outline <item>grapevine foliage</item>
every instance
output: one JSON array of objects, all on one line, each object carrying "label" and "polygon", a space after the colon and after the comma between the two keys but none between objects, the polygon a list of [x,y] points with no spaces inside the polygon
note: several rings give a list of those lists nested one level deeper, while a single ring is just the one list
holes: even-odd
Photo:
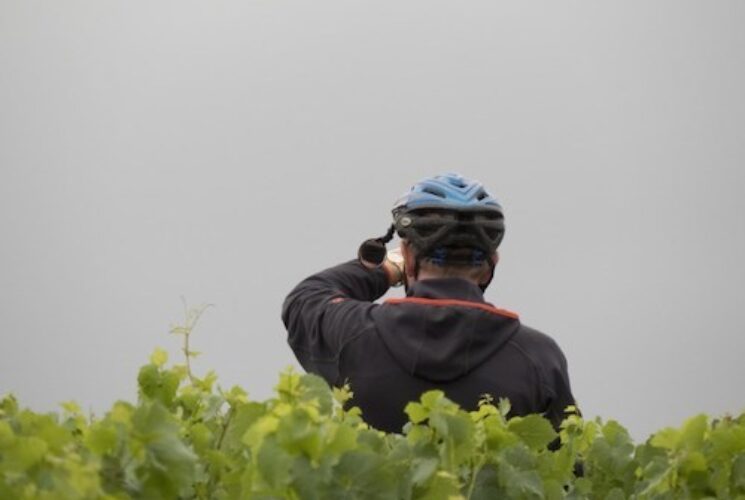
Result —
[{"label": "grapevine foliage", "polygon": [[[405,408],[410,421],[401,434],[386,434],[367,427],[358,408],[345,408],[351,394],[347,388],[329,388],[321,378],[287,370],[280,375],[273,399],[252,402],[242,388],[220,389],[212,372],[201,378],[192,374],[189,364],[168,366],[166,353],[158,349],[138,374],[139,396],[136,404],[119,401],[101,418],[84,415],[75,403],[64,403],[60,414],[40,414],[21,408],[13,395],[0,400],[0,499],[318,499],[514,499],[745,498],[745,415],[714,420],[702,414],[690,419],[679,428],[666,428],[651,436],[644,444],[634,445],[627,431],[615,421],[585,420],[570,412],[558,432],[540,415],[509,418],[509,402],[483,399],[477,411],[465,412],[438,391],[429,391]],[[188,339],[191,326],[173,330]],[[185,348],[187,359],[194,354]]]}]

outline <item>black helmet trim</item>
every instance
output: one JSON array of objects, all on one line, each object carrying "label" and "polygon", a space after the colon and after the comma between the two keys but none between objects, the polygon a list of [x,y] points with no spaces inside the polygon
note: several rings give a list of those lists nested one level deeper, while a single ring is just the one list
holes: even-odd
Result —
[{"label": "black helmet trim", "polygon": [[398,235],[409,242],[420,252],[425,255],[438,246],[455,246],[476,248],[490,254],[496,250],[501,242],[505,231],[503,218],[477,212],[449,211],[426,211],[421,214],[420,209],[397,214],[395,225]]}]

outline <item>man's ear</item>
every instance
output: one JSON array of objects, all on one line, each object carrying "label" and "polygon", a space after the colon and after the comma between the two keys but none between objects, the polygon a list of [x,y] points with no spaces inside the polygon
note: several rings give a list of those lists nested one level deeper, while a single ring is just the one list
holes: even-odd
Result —
[{"label": "man's ear", "polygon": [[401,252],[404,259],[404,266],[405,272],[407,276],[407,280],[411,283],[415,280],[414,271],[416,263],[414,252],[410,245],[407,241],[401,241]]},{"label": "man's ear", "polygon": [[493,277],[493,270],[499,262],[499,255],[498,251],[495,251],[490,258],[492,262],[492,267],[485,269],[479,282],[480,285],[484,285],[489,282],[490,282]]}]

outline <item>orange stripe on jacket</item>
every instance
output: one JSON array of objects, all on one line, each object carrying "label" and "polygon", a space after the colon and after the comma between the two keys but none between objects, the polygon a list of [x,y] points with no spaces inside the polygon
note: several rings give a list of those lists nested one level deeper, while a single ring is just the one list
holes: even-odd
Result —
[{"label": "orange stripe on jacket", "polygon": [[487,312],[515,319],[520,319],[518,314],[508,310],[498,308],[490,304],[477,302],[453,299],[433,299],[417,297],[408,297],[404,298],[394,298],[386,300],[385,303],[394,305],[410,303],[440,307],[461,306],[479,309]]}]

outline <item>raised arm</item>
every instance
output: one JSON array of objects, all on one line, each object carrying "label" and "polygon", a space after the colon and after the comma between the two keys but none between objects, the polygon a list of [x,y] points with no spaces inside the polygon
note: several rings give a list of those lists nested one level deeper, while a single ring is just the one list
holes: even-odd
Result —
[{"label": "raised arm", "polygon": [[390,281],[389,274],[384,268],[369,269],[355,260],[326,269],[303,280],[290,292],[283,304],[282,318],[288,333],[288,342],[302,366],[308,371],[321,375],[331,384],[337,383],[338,375],[337,365],[339,352],[345,343],[366,330],[371,324],[369,317],[370,310],[376,306],[373,302],[388,290]]}]

